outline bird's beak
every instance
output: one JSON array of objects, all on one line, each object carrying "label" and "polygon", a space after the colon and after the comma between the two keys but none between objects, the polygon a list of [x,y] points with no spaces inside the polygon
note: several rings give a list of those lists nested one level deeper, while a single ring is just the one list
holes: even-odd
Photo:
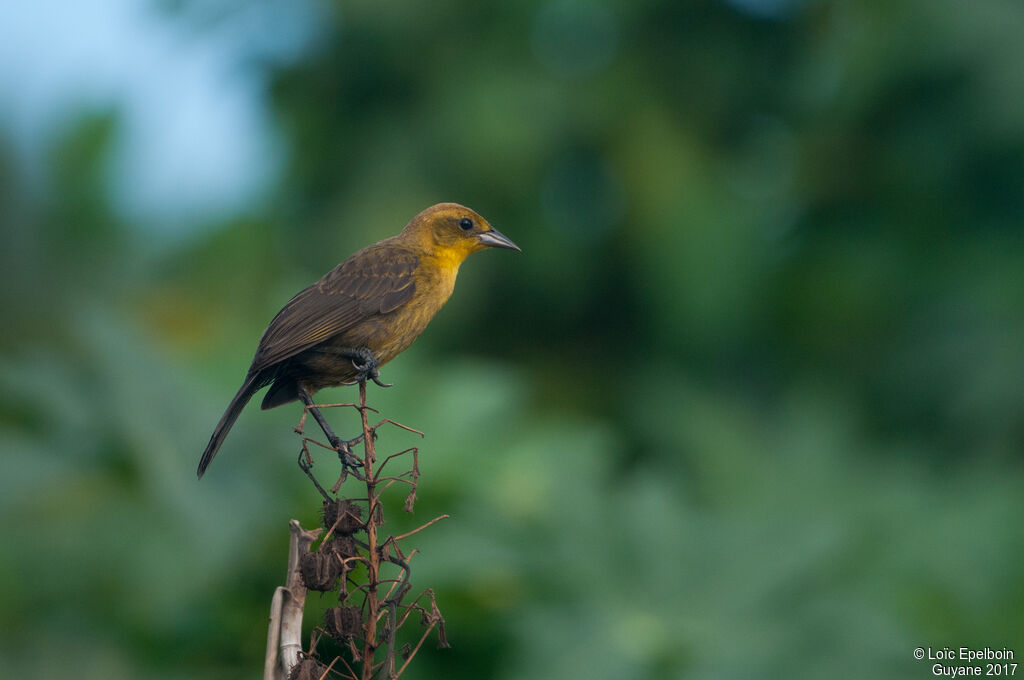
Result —
[{"label": "bird's beak", "polygon": [[478,241],[483,245],[487,247],[495,247],[515,250],[521,252],[521,248],[507,237],[495,229],[492,228],[490,231],[480,233],[477,237]]}]

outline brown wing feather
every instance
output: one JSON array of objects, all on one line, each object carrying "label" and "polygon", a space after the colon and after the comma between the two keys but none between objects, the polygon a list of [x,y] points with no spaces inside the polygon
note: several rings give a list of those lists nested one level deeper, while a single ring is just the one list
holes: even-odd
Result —
[{"label": "brown wing feather", "polygon": [[321,280],[297,294],[274,318],[262,336],[250,370],[250,375],[293,356],[333,336],[348,330],[370,317],[395,310],[411,298],[415,290],[414,274],[419,260],[415,254],[383,242],[358,252],[326,274]]}]

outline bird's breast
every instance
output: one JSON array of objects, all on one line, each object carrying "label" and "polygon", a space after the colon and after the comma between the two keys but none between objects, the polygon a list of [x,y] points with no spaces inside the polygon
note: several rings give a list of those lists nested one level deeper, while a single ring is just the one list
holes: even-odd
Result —
[{"label": "bird's breast", "polygon": [[415,292],[408,301],[393,311],[367,320],[345,335],[344,342],[352,346],[365,346],[373,351],[380,364],[386,363],[410,346],[423,331],[452,294],[458,269],[457,265],[452,267],[425,258],[415,274]]}]

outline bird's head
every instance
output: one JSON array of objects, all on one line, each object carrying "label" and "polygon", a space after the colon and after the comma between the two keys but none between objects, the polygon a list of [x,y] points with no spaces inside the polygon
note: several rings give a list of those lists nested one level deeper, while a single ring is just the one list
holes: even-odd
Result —
[{"label": "bird's head", "polygon": [[487,248],[494,247],[521,250],[515,243],[495,229],[482,217],[474,211],[456,203],[440,203],[426,209],[413,218],[403,232],[403,236],[407,236],[430,254],[452,262],[456,266],[472,253]]}]

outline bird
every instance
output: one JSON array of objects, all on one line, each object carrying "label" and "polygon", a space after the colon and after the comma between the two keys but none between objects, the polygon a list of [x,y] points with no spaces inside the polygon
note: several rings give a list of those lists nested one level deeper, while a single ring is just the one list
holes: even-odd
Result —
[{"label": "bird", "polygon": [[470,254],[493,247],[522,251],[513,241],[497,230],[475,211],[456,203],[438,203],[417,214],[397,236],[384,239],[353,254],[324,275],[320,280],[295,295],[274,317],[263,334],[243,382],[218,423],[200,459],[196,476],[203,476],[244,407],[258,390],[270,386],[260,406],[265,410],[300,400],[312,407],[311,394],[320,389],[372,380],[380,384],[378,369],[411,345],[452,294],[460,265]]}]

